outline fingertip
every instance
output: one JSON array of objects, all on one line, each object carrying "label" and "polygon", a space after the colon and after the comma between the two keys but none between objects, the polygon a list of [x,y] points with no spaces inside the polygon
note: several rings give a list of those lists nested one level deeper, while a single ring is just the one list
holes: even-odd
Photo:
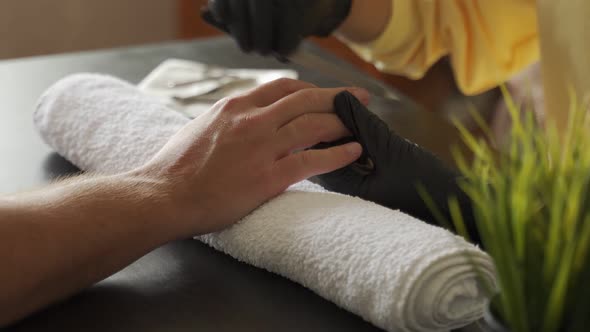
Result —
[{"label": "fingertip", "polygon": [[365,106],[369,104],[370,100],[370,94],[367,90],[362,88],[354,87],[355,88],[350,88],[345,91],[349,92],[356,98]]},{"label": "fingertip", "polygon": [[330,148],[326,151],[325,160],[325,167],[321,169],[321,171],[316,174],[324,174],[329,173],[348,166],[355,162],[361,157],[363,150],[362,146],[356,142],[351,142],[336,147]]},{"label": "fingertip", "polygon": [[357,142],[351,142],[344,145],[343,146],[344,150],[355,160],[359,158],[362,154],[363,150],[362,145]]}]

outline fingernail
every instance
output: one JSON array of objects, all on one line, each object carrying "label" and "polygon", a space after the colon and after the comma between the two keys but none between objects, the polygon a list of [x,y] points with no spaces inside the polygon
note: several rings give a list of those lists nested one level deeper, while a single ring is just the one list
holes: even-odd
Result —
[{"label": "fingernail", "polygon": [[368,104],[370,99],[370,94],[366,89],[360,88],[353,88],[348,91],[350,92],[360,101],[364,104]]},{"label": "fingernail", "polygon": [[349,154],[356,156],[358,156],[362,154],[362,146],[358,143],[354,142],[346,145],[345,148]]}]

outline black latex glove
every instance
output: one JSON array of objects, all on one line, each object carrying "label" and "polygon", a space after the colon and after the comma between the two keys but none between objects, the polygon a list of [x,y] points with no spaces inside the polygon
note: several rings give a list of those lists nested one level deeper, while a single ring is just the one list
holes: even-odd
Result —
[{"label": "black latex glove", "polygon": [[211,15],[204,13],[203,18],[213,25],[231,34],[237,41],[241,49],[246,52],[254,51],[264,55],[272,53],[282,56],[286,56],[293,52],[305,37],[314,36],[328,37],[346,18],[350,12],[352,0],[209,0],[208,7]]},{"label": "black latex glove", "polygon": [[447,202],[452,195],[458,198],[470,237],[476,242],[480,241],[474,224],[472,208],[469,199],[456,183],[459,177],[458,173],[448,168],[434,155],[391,131],[385,123],[363,105],[350,93],[344,92],[337,95],[334,101],[335,111],[343,123],[353,133],[353,138],[363,146],[363,156],[354,164],[333,172],[319,176],[320,183],[330,190],[362,198],[393,209],[398,209],[428,223],[437,224],[436,220],[417,189],[418,184],[423,185],[445,218],[451,220]]}]

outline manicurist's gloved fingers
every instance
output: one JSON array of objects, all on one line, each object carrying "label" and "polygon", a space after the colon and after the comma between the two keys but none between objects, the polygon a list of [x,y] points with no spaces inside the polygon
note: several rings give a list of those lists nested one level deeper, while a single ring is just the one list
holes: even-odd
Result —
[{"label": "manicurist's gloved fingers", "polygon": [[229,3],[229,0],[208,0],[208,8],[212,15],[214,19],[220,23],[226,24],[230,20],[231,10]]},{"label": "manicurist's gloved fingers", "polygon": [[230,12],[231,12],[229,20],[226,22],[230,33],[237,41],[243,52],[250,52],[252,49],[252,41],[250,31],[250,10],[248,5],[248,1],[242,0],[229,0]]},{"label": "manicurist's gloved fingers", "polygon": [[334,100],[334,110],[344,124],[350,131],[354,137],[363,147],[365,151],[375,164],[375,168],[383,167],[390,155],[389,146],[391,138],[396,138],[403,139],[393,134],[386,123],[373,113],[368,110],[355,96],[346,91],[337,95]]},{"label": "manicurist's gloved fingers", "polygon": [[286,78],[281,78],[262,85],[248,92],[248,94],[257,107],[265,107],[271,105],[287,96],[288,96],[300,90],[307,89],[318,88],[313,84],[298,80]]},{"label": "manicurist's gloved fingers", "polygon": [[308,113],[298,117],[278,130],[276,141],[279,147],[279,156],[282,157],[294,151],[308,148],[316,145],[322,142],[332,142],[350,135],[350,133],[335,114],[331,113]]},{"label": "manicurist's gloved fingers", "polygon": [[283,58],[295,51],[303,39],[314,35],[322,37],[330,36],[346,19],[350,13],[352,0],[209,0],[209,8],[213,15],[213,19],[203,14],[205,21],[233,36],[243,50],[247,52],[252,51],[262,54],[272,54],[279,55]]},{"label": "manicurist's gloved fingers", "polygon": [[328,173],[346,166],[358,159],[362,152],[362,147],[357,142],[352,142],[346,144],[325,149],[319,150],[307,150],[288,155],[275,163],[275,167],[276,181],[282,184],[286,187],[291,184],[295,183],[320,174]]},{"label": "manicurist's gloved fingers", "polygon": [[269,107],[269,112],[275,112],[278,114],[274,119],[278,120],[277,126],[281,127],[296,118],[306,113],[326,113],[334,111],[334,98],[340,92],[348,90],[359,99],[368,101],[369,97],[369,93],[365,89],[351,88],[329,88],[327,89],[308,89],[300,90],[278,101]]},{"label": "manicurist's gloved fingers", "polygon": [[258,51],[262,55],[267,55],[272,51],[273,41],[275,37],[275,31],[278,24],[274,20],[275,18],[273,14],[273,0],[242,0],[249,2],[250,16],[250,35],[252,40],[253,48]]},{"label": "manicurist's gloved fingers", "polygon": [[297,13],[297,8],[292,8],[289,10],[280,10],[277,14],[277,19],[281,23],[276,26],[276,36],[274,42],[275,43],[274,48],[279,55],[286,56],[294,52],[301,42],[304,37],[301,33],[302,18],[300,13]]},{"label": "manicurist's gloved fingers", "polygon": [[359,196],[359,191],[366,175],[362,172],[361,173],[355,165],[357,161],[356,159],[355,162],[344,167],[329,173],[323,174],[319,177],[320,183],[321,185],[330,190],[336,192],[353,196]]}]

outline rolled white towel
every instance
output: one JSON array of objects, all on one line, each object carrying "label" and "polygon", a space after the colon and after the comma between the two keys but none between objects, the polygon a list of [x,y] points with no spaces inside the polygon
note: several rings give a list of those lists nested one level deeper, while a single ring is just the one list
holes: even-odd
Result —
[{"label": "rolled white towel", "polygon": [[[340,306],[389,331],[445,331],[466,325],[482,317],[489,300],[489,287],[495,288],[494,268],[490,257],[474,246],[443,229],[429,225],[406,215],[357,198],[329,192],[310,182],[304,181],[292,187],[284,194],[268,202],[228,230],[198,238],[239,260],[281,275],[301,284]],[[173,134],[190,120],[167,108],[158,100],[140,92],[132,85],[107,76],[83,74],[67,78],[57,83],[41,97],[34,119],[41,136],[55,150],[83,170],[111,173],[128,170],[143,164],[157,152]]]}]

